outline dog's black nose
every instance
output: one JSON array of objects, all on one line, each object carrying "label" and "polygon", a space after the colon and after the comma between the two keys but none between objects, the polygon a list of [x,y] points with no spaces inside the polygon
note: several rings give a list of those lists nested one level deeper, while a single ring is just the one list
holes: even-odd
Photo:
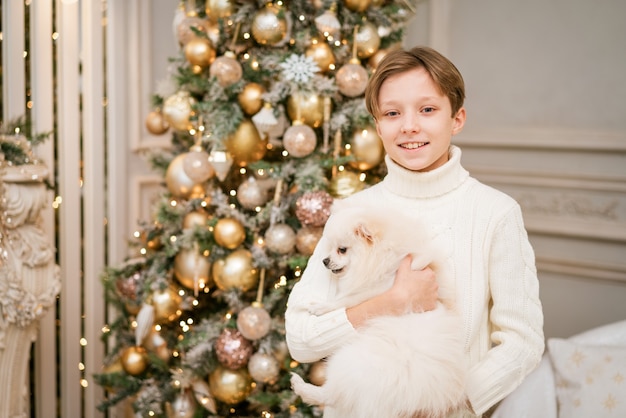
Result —
[{"label": "dog's black nose", "polygon": [[323,262],[324,266],[328,267],[328,266],[330,262],[330,258],[328,257],[327,257],[323,259]]}]

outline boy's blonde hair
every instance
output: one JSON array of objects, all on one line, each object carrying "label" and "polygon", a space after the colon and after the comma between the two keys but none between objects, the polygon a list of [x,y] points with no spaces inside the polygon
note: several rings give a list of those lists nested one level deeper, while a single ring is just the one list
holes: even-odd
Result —
[{"label": "boy's blonde hair", "polygon": [[409,50],[398,49],[388,52],[380,62],[368,83],[365,93],[365,99],[367,110],[376,120],[379,116],[379,93],[382,85],[387,78],[394,75],[418,68],[422,68],[426,70],[440,90],[442,94],[448,97],[451,105],[452,113],[451,117],[455,116],[458,111],[463,105],[465,97],[465,89],[462,75],[453,63],[434,49],[427,47],[415,47]]}]

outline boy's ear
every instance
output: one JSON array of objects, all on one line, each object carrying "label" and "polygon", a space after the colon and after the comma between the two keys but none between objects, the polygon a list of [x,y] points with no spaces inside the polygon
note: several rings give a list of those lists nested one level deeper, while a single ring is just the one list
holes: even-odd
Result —
[{"label": "boy's ear", "polygon": [[457,113],[453,118],[453,122],[452,135],[455,135],[461,132],[464,126],[466,119],[466,111],[464,107],[461,107],[457,112]]}]

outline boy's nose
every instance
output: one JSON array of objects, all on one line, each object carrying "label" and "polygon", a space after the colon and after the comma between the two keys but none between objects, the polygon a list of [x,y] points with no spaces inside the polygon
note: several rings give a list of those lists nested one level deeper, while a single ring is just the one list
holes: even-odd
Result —
[{"label": "boy's nose", "polygon": [[407,116],[403,121],[403,123],[401,129],[403,133],[418,132],[420,129],[420,125],[417,117],[411,116]]}]

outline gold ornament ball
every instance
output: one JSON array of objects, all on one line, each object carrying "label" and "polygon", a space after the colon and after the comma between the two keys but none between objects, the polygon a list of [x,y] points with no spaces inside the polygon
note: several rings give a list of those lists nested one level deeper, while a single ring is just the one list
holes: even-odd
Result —
[{"label": "gold ornament ball", "polygon": [[203,68],[207,67],[213,63],[216,56],[216,52],[210,40],[206,38],[197,37],[187,42],[184,48],[184,53],[186,58],[191,65],[198,66]]},{"label": "gold ornament ball", "polygon": [[299,120],[313,128],[321,127],[324,117],[324,105],[323,100],[320,96],[313,92],[306,92],[296,91],[290,95],[287,101],[287,113],[290,119],[293,121]]},{"label": "gold ornament ball", "polygon": [[381,42],[376,26],[369,22],[366,22],[360,26],[357,32],[356,38],[357,48],[357,57],[361,59],[372,57],[378,50]]},{"label": "gold ornament ball", "polygon": [[255,82],[249,82],[241,91],[238,96],[238,102],[242,109],[245,114],[249,116],[253,116],[261,110],[263,103],[262,95],[266,92],[265,88],[261,85]]},{"label": "gold ornament ball", "polygon": [[231,155],[237,165],[242,166],[258,161],[263,158],[267,150],[267,146],[268,138],[261,138],[257,129],[251,120],[246,118],[241,123],[234,134],[229,137],[225,142],[226,149]]},{"label": "gold ornament ball", "polygon": [[227,87],[241,80],[243,74],[243,70],[241,65],[233,53],[228,52],[214,60],[210,67],[210,76],[217,78],[219,84],[223,87]]},{"label": "gold ornament ball", "polygon": [[314,250],[322,235],[323,227],[305,226],[300,228],[296,234],[296,248],[298,252],[304,255],[309,256],[313,254]]},{"label": "gold ornament ball", "polygon": [[271,328],[271,318],[267,310],[259,306],[248,306],[239,312],[237,319],[237,327],[240,333],[247,339],[253,341],[260,339],[267,335]]},{"label": "gold ornament ball", "polygon": [[196,184],[186,173],[184,168],[185,152],[175,157],[170,163],[166,171],[165,177],[165,181],[168,189],[173,196],[183,198],[187,198],[191,196],[194,191]]},{"label": "gold ornament ball", "polygon": [[221,19],[231,16],[234,8],[231,0],[206,0],[205,7],[205,12],[207,16],[212,22],[216,22]]},{"label": "gold ornament ball", "polygon": [[167,122],[174,128],[178,130],[188,130],[190,126],[190,122],[189,120],[192,114],[192,106],[195,102],[188,92],[184,91],[179,91],[166,99],[164,102],[162,112]]},{"label": "gold ornament ball", "polygon": [[253,389],[253,381],[246,368],[242,368],[237,370],[231,370],[222,366],[218,366],[209,376],[209,385],[211,392],[215,398],[227,404],[234,405],[246,399]]},{"label": "gold ornament ball", "polygon": [[135,376],[139,375],[145,371],[148,365],[148,359],[145,348],[138,346],[131,346],[124,350],[121,356],[121,363],[123,368],[125,372],[131,375]]},{"label": "gold ornament ball", "polygon": [[201,210],[194,210],[185,215],[183,219],[183,229],[192,229],[197,226],[202,227],[206,227],[209,219],[209,215],[205,212]]},{"label": "gold ornament ball", "polygon": [[222,259],[216,260],[213,265],[212,273],[213,279],[218,288],[222,290],[227,290],[235,288],[245,291],[252,289],[258,284],[259,272],[252,264],[252,256],[251,252],[245,249],[238,249]]},{"label": "gold ornament ball", "polygon": [[344,4],[345,4],[347,8],[355,12],[363,12],[368,9],[372,1],[373,0],[344,0]]},{"label": "gold ornament ball", "polygon": [[296,120],[293,125],[286,130],[283,137],[283,145],[285,149],[292,157],[299,158],[305,157],[311,154],[315,150],[317,143],[317,138],[314,130],[310,126]]},{"label": "gold ornament ball", "polygon": [[351,171],[343,170],[338,173],[330,180],[329,187],[329,193],[336,198],[345,198],[363,189],[364,185],[357,174]]},{"label": "gold ornament ball", "polygon": [[369,76],[366,69],[358,63],[349,63],[340,68],[335,77],[339,92],[348,97],[357,97],[364,93],[368,80]]},{"label": "gold ornament ball", "polygon": [[231,218],[222,218],[215,224],[213,232],[214,238],[217,244],[225,248],[233,250],[242,244],[245,240],[246,234],[244,226],[237,219]]},{"label": "gold ornament ball", "polygon": [[169,128],[169,124],[165,119],[163,114],[159,111],[151,111],[146,118],[145,123],[146,128],[151,134],[156,135],[160,135],[166,132]]},{"label": "gold ornament ball", "polygon": [[155,290],[150,296],[148,301],[154,308],[154,319],[155,323],[159,324],[171,322],[179,318],[182,313],[180,306],[182,299],[178,292],[177,288],[173,286],[169,286],[164,289]]},{"label": "gold ornament ball", "polygon": [[215,171],[209,160],[209,154],[200,146],[193,146],[190,151],[184,154],[185,156],[183,163],[184,171],[189,178],[197,184],[203,183],[215,175]]},{"label": "gold ornament ball", "polygon": [[288,27],[286,19],[280,8],[272,3],[268,3],[265,7],[257,12],[253,19],[251,29],[252,35],[256,42],[262,45],[274,46],[281,42],[287,34]]},{"label": "gold ornament ball", "polygon": [[266,245],[269,250],[275,253],[283,255],[290,253],[294,250],[296,241],[296,234],[292,228],[289,225],[281,223],[277,223],[277,224],[270,226],[266,231],[264,236]]},{"label": "gold ornament ball", "polygon": [[198,251],[194,249],[181,249],[176,256],[174,260],[174,274],[178,281],[184,286],[189,289],[203,288],[208,284],[211,265],[208,258],[198,253]]},{"label": "gold ornament ball", "polygon": [[350,166],[362,171],[368,170],[378,165],[383,161],[385,153],[382,141],[378,135],[376,129],[372,126],[368,126],[362,129],[356,129],[353,134],[350,140],[350,155],[354,155],[354,160],[349,162]]},{"label": "gold ornament ball", "polygon": [[335,58],[331,48],[325,41],[314,40],[310,46],[306,49],[305,53],[306,57],[311,57],[318,66],[322,72],[328,72],[335,63]]},{"label": "gold ornament ball", "polygon": [[309,380],[313,385],[321,386],[325,383],[326,379],[326,371],[327,365],[326,361],[317,361],[311,365],[308,375]]}]

